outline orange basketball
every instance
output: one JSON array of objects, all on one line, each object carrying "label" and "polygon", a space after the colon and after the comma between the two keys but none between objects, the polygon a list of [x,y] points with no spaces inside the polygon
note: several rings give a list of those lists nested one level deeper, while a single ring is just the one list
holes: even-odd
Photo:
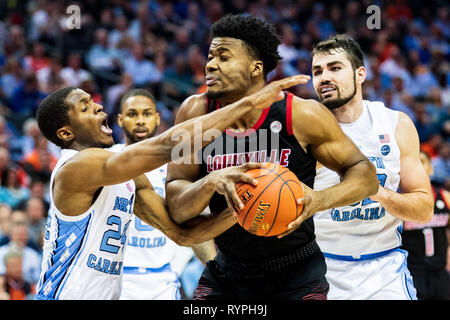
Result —
[{"label": "orange basketball", "polygon": [[246,230],[255,235],[268,237],[278,235],[286,231],[289,223],[296,219],[300,214],[304,205],[297,205],[297,199],[303,197],[303,189],[300,182],[293,172],[286,168],[277,164],[270,163],[267,167],[249,170],[244,172],[258,181],[256,187],[249,184],[240,182],[236,184],[236,190],[244,206],[242,210],[236,209],[238,216],[238,223]]}]

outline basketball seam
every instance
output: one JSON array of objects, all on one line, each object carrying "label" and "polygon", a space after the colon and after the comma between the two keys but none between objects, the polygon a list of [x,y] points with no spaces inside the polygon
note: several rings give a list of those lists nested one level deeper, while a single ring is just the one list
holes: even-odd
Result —
[{"label": "basketball seam", "polygon": [[[280,176],[288,172],[290,172],[289,170],[283,167],[286,170],[280,174],[279,174],[272,169],[266,168],[277,175],[260,193],[254,201],[253,203],[247,211],[247,212],[242,221],[242,226],[246,225],[245,224],[245,221],[254,205],[260,197],[265,191],[276,179],[280,177],[285,183],[285,180]],[[277,213],[278,211],[278,206],[277,208]]]},{"label": "basketball seam", "polygon": [[[274,218],[271,225],[270,229],[264,234],[264,236],[268,234],[271,230],[273,228],[273,224],[275,223],[277,216],[279,208],[280,199],[282,191],[282,189],[286,184],[289,189],[294,197],[294,202],[295,200],[295,196],[287,183],[287,182],[292,181],[296,182],[293,180],[285,180],[281,177],[284,173],[289,172],[291,171],[287,170],[280,174],[276,174],[283,180],[283,183],[281,187],[280,186],[280,191],[278,197],[277,209],[275,213]],[[296,205],[296,218],[298,209]]]},{"label": "basketball seam", "polygon": [[242,226],[244,226],[245,222],[246,219],[248,215],[250,210],[259,198],[264,191],[270,186],[273,181],[277,179],[279,175],[274,171],[272,167],[268,168],[267,166],[266,168],[262,168],[270,171],[268,172],[272,172],[276,174],[278,176],[271,181],[270,182],[266,187],[258,196],[254,201],[250,208],[248,209],[246,214],[245,215],[243,220],[242,221]]}]

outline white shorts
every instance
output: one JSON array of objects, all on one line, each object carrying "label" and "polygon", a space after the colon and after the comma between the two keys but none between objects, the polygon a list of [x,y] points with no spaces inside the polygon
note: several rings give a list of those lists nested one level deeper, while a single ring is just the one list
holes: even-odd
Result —
[{"label": "white shorts", "polygon": [[180,283],[177,275],[174,271],[158,272],[146,272],[145,268],[130,268],[131,270],[124,271],[122,277],[122,289],[120,297],[120,300],[181,300],[180,290]]},{"label": "white shorts", "polygon": [[416,290],[413,285],[413,281],[407,266],[407,252],[400,249],[394,251],[380,257],[366,260],[352,261],[346,261],[330,258],[326,258],[327,270],[326,277],[329,283],[330,287],[328,295],[328,300],[417,300],[416,294]]}]

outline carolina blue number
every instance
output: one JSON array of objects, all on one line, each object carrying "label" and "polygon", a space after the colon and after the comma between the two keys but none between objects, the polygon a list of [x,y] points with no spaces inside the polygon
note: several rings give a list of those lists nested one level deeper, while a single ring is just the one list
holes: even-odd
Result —
[{"label": "carolina blue number", "polygon": [[[384,187],[386,182],[387,176],[386,174],[377,174],[377,177],[381,186]],[[351,206],[355,206],[360,204],[361,203],[362,206],[368,205],[368,204],[376,202],[377,201],[374,201],[369,198],[365,198],[362,202],[357,202],[357,203],[351,205]]]},{"label": "carolina blue number", "polygon": [[135,217],[135,224],[136,230],[141,231],[152,231],[154,228],[151,226],[147,224],[143,223],[142,222],[138,217]]},{"label": "carolina blue number", "polygon": [[[101,244],[100,249],[102,251],[108,252],[112,253],[117,254],[120,248],[122,246],[126,243],[126,233],[129,225],[129,221],[123,229],[123,232],[121,232],[122,228],[122,223],[120,217],[113,215],[108,218],[107,223],[109,226],[117,225],[117,230],[109,230],[104,233]],[[116,240],[120,240],[121,246],[108,244],[110,239]]]}]

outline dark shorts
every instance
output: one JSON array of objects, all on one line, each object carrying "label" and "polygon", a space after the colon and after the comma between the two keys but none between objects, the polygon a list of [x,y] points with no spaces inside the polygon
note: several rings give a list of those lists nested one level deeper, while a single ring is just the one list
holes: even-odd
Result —
[{"label": "dark shorts", "polygon": [[322,252],[318,251],[303,260],[295,263],[288,266],[269,271],[259,269],[252,270],[252,268],[237,270],[234,263],[227,263],[226,259],[217,258],[208,262],[201,276],[197,287],[194,293],[194,300],[250,300],[254,299],[263,300],[326,300],[329,287],[325,277],[326,271],[326,265]]},{"label": "dark shorts", "polygon": [[444,269],[431,271],[431,270],[416,269],[410,266],[409,265],[410,272],[413,278],[414,286],[417,291],[417,298],[420,300],[450,300],[450,277],[448,272]]}]

